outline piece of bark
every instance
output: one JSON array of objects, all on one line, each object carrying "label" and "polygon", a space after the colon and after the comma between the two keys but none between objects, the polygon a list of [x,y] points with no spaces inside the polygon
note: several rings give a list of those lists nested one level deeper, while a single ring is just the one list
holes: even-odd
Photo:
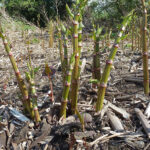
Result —
[{"label": "piece of bark", "polygon": [[116,97],[116,100],[128,100],[134,96],[132,95],[126,95],[124,96],[120,96]]},{"label": "piece of bark", "polygon": [[128,77],[128,78],[123,79],[128,82],[133,82],[139,84],[143,85],[141,84],[143,84],[143,79],[141,78],[132,77]]},{"label": "piece of bark", "polygon": [[113,129],[113,130],[118,131],[124,131],[124,128],[120,120],[117,116],[116,117],[114,113],[113,115],[110,111],[107,111],[107,115],[110,121],[111,125]]},{"label": "piece of bark", "polygon": [[6,132],[8,137],[7,140],[7,148],[9,148],[11,142],[13,131],[14,133],[15,125],[12,123],[10,123],[9,128],[9,130],[5,130],[8,132]]},{"label": "piece of bark", "polygon": [[41,135],[34,139],[34,140],[29,147],[29,149],[31,149],[39,143],[46,137],[48,136],[51,131],[51,125],[47,123],[45,117],[43,120],[43,125],[41,129]]},{"label": "piece of bark", "polygon": [[103,139],[108,136],[108,134],[104,134],[106,135],[101,136],[92,142],[88,143],[88,146],[92,146],[91,147],[96,144]]},{"label": "piece of bark", "polygon": [[127,144],[131,146],[132,148],[137,149],[143,149],[145,145],[146,144],[142,141],[135,140],[133,141],[129,140],[125,140]]},{"label": "piece of bark", "polygon": [[84,138],[90,138],[88,137],[93,138],[96,134],[96,132],[94,131],[89,131],[81,132],[77,131],[79,132],[74,132],[74,136],[76,140],[82,140]]},{"label": "piece of bark", "polygon": [[115,112],[119,114],[125,119],[129,119],[130,118],[130,114],[128,113],[123,109],[118,107],[111,103],[106,100],[104,100],[104,104],[108,103],[110,108],[115,111]]},{"label": "piece of bark", "polygon": [[141,122],[144,129],[149,139],[150,139],[150,124],[149,124],[147,119],[146,118],[146,117],[142,112],[140,109],[136,108],[135,107],[135,111],[138,117]]},{"label": "piece of bark", "polygon": [[150,103],[149,103],[146,109],[144,114],[149,118],[150,118]]},{"label": "piece of bark", "polygon": [[2,149],[6,146],[6,142],[7,138],[6,133],[5,131],[0,131],[0,149]]}]

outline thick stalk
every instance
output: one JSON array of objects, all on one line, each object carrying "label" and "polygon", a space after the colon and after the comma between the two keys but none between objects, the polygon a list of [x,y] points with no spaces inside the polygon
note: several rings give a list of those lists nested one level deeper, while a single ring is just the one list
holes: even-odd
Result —
[{"label": "thick stalk", "polygon": [[143,68],[144,84],[144,90],[145,94],[147,94],[148,96],[149,92],[149,78],[148,63],[148,56],[147,41],[147,10],[145,4],[145,0],[141,0],[143,8],[143,20],[142,25],[143,23],[142,30],[143,32],[142,37],[142,41],[143,57]]},{"label": "thick stalk", "polygon": [[78,42],[78,24],[79,14],[75,15],[73,23],[73,52],[75,55],[75,63],[73,71],[71,89],[71,107],[72,113],[75,113],[75,110],[77,106],[78,92],[78,81],[79,83],[78,78],[79,66],[79,62],[80,58],[79,57]]},{"label": "thick stalk", "polygon": [[103,103],[106,89],[108,80],[110,73],[111,67],[113,63],[114,58],[116,54],[119,44],[121,40],[122,35],[125,30],[126,26],[127,26],[131,19],[131,14],[134,12],[132,11],[133,12],[129,14],[124,20],[122,24],[122,26],[121,30],[118,35],[112,48],[109,56],[104,69],[102,77],[100,81],[100,84],[98,90],[98,96],[96,106],[96,110],[97,112],[101,110],[103,107]]},{"label": "thick stalk", "polygon": [[69,92],[71,81],[72,71],[74,67],[74,65],[75,59],[73,54],[70,60],[68,71],[66,75],[64,88],[63,91],[61,105],[61,111],[60,116],[66,118],[66,109],[67,103]]}]

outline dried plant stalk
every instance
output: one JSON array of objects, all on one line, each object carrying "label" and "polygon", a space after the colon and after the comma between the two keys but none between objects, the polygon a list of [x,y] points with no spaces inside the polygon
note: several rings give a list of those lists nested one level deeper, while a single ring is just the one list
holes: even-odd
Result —
[{"label": "dried plant stalk", "polygon": [[53,23],[54,22],[50,21],[49,26],[49,48],[53,48],[54,38],[54,28]]}]

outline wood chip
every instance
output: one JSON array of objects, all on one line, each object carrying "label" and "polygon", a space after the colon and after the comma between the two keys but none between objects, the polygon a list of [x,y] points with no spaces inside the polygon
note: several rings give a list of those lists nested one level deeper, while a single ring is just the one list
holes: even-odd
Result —
[{"label": "wood chip", "polygon": [[136,108],[135,107],[135,111],[138,117],[141,122],[144,129],[149,139],[150,139],[150,124],[149,124],[147,119],[146,118],[146,117],[142,112],[140,109]]},{"label": "wood chip", "polygon": [[114,116],[116,115],[111,113],[113,112],[107,111],[107,115],[109,119],[113,129],[116,131],[124,131],[124,128],[120,120],[117,116]]},{"label": "wood chip", "polygon": [[104,104],[107,104],[105,103],[109,104],[109,107],[117,113],[121,115],[124,119],[129,119],[130,118],[130,114],[125,111],[125,110],[114,105],[106,100],[104,100]]},{"label": "wood chip", "polygon": [[146,109],[144,114],[149,118],[150,118],[150,103],[149,103]]}]

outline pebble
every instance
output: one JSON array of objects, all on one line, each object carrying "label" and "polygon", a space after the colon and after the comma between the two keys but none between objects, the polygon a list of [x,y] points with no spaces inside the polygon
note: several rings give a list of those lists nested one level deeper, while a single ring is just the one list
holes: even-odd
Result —
[{"label": "pebble", "polygon": [[30,129],[34,127],[34,123],[29,123],[29,127]]},{"label": "pebble", "polygon": [[[91,123],[92,121],[92,116],[88,113],[81,113],[81,116],[83,116],[85,124],[86,123]],[[79,118],[78,119],[79,121]]]},{"label": "pebble", "polygon": [[27,138],[30,140],[34,139],[33,138],[33,136],[31,135]]},{"label": "pebble", "polygon": [[32,135],[32,132],[30,130],[27,134],[28,136]]}]

